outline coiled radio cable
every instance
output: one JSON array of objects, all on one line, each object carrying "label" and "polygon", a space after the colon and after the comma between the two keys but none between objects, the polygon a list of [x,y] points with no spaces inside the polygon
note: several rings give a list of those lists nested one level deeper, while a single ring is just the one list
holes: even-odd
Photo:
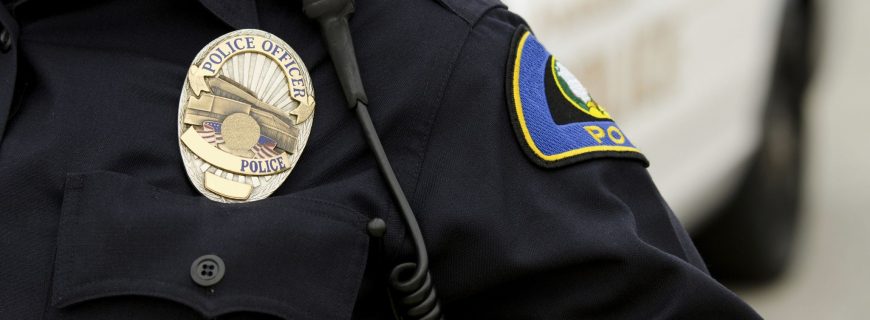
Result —
[{"label": "coiled radio cable", "polygon": [[354,110],[361,125],[368,144],[374,153],[381,173],[398,205],[416,250],[416,262],[402,263],[393,268],[389,277],[390,286],[397,298],[392,303],[399,305],[403,320],[417,319],[426,320],[443,319],[440,306],[430,273],[427,250],[416,218],[389,162],[373,124],[367,108],[367,98],[362,82],[348,25],[347,17],[354,11],[353,0],[303,0],[303,10],[308,17],[319,22],[323,36],[334,65],[349,107]]}]

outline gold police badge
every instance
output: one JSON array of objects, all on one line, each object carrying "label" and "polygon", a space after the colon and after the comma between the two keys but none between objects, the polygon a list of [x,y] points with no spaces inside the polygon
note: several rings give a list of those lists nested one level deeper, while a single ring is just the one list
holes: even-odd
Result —
[{"label": "gold police badge", "polygon": [[189,69],[180,98],[178,117],[179,146],[186,171],[194,186],[209,199],[220,202],[244,202],[265,199],[285,181],[302,154],[311,130],[315,105],[313,86],[308,72],[301,59],[289,45],[274,35],[260,30],[246,29],[232,32],[215,39],[198,53]]}]

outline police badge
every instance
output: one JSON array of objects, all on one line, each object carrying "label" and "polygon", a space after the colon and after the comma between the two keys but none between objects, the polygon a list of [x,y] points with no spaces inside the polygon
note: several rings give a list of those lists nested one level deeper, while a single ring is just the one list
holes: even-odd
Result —
[{"label": "police badge", "polygon": [[193,185],[209,199],[220,202],[244,202],[265,199],[285,181],[302,154],[311,130],[315,105],[313,86],[308,72],[301,59],[292,48],[276,36],[260,30],[244,29],[223,35],[210,43],[198,53],[189,69],[179,101],[178,125],[179,147],[186,171]]}]

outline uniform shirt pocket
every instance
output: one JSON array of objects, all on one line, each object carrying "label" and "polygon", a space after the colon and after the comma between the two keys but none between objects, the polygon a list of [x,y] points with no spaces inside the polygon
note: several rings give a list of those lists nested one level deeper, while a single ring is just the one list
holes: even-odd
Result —
[{"label": "uniform shirt pocket", "polygon": [[[222,204],[196,197],[188,197],[165,192],[125,175],[105,172],[68,175],[60,224],[49,314],[76,316],[76,312],[99,312],[99,308],[78,308],[74,306],[115,297],[139,297],[184,305],[209,318],[236,312],[251,312],[296,319],[345,319],[350,318],[367,259],[368,239],[365,229],[367,219],[361,214],[332,203],[292,196],[281,196],[246,204]],[[195,260],[206,255],[217,255],[223,263],[223,278],[208,287],[194,281]]]}]

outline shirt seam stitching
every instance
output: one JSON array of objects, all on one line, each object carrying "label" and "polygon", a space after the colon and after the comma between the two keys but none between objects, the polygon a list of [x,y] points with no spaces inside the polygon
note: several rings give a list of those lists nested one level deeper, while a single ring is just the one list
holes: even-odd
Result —
[{"label": "shirt seam stitching", "polygon": [[[424,167],[429,151],[432,132],[439,117],[443,100],[451,80],[455,76],[456,66],[467,48],[472,33],[479,24],[481,20],[499,7],[495,6],[485,11],[477,20],[475,24],[467,24],[466,31],[461,45],[452,59],[448,67],[449,71],[444,76],[436,97],[434,100],[435,106],[430,117],[431,119],[422,138],[423,144],[422,149],[418,155],[419,160],[414,171],[414,178],[413,201],[418,204],[417,209],[422,211],[425,207],[425,200],[419,197],[422,186],[422,182],[420,176]],[[403,247],[407,240],[407,233],[402,238],[399,248]],[[395,259],[398,250],[392,255]]]}]

